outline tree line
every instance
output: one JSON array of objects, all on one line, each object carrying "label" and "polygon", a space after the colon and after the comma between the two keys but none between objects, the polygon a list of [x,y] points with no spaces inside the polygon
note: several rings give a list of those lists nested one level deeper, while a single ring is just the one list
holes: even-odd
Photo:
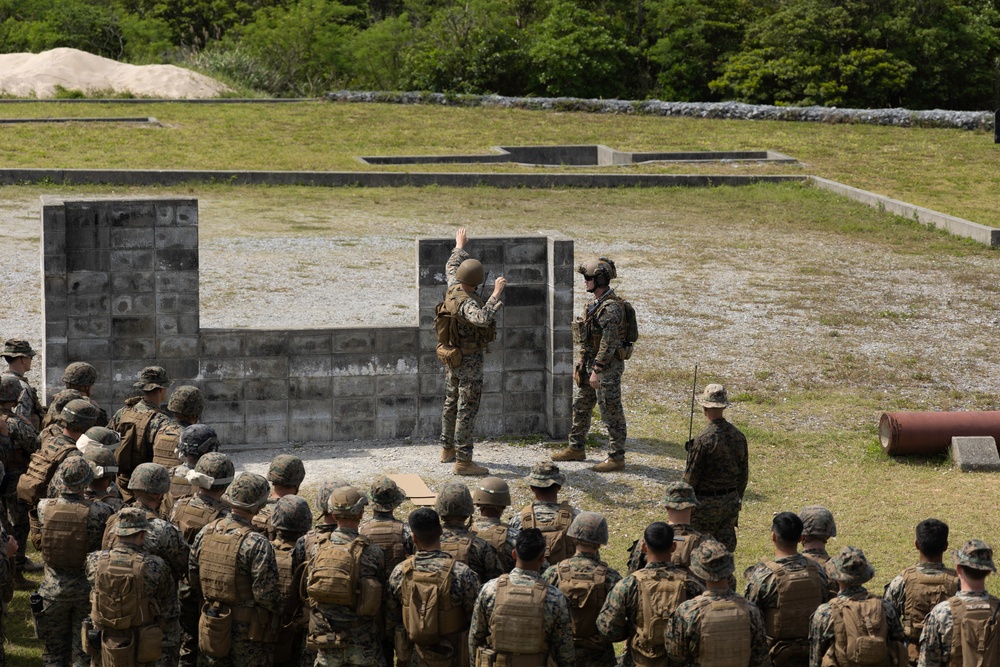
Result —
[{"label": "tree line", "polygon": [[1000,0],[0,0],[0,52],[34,52],[66,46],[133,63],[170,62],[190,65],[239,85],[275,96],[315,96],[332,89],[417,90],[454,93],[707,101],[731,100],[767,104],[883,108],[982,110],[1000,106]]}]

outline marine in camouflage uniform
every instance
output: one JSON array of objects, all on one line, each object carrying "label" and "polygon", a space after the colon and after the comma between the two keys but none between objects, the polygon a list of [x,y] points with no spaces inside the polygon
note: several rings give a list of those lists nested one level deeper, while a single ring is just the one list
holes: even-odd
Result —
[{"label": "marine in camouflage uniform", "polygon": [[467,543],[467,554],[463,561],[473,570],[482,582],[490,581],[505,572],[496,551],[491,545],[468,529],[470,516],[475,513],[470,490],[464,483],[452,482],[443,486],[437,495],[436,510],[444,524],[441,540],[442,550],[447,552],[458,558],[463,545]]},{"label": "marine in camouflage uniform", "polygon": [[[5,376],[0,381],[0,450],[5,471],[2,481],[2,492],[3,510],[0,514],[1,523],[5,531],[17,540],[19,547],[15,558],[19,569],[33,569],[24,567],[28,564],[25,552],[29,530],[28,512],[31,508],[17,497],[17,486],[19,478],[27,469],[31,454],[39,449],[40,443],[37,433],[27,420],[14,414],[13,410],[22,392],[20,382],[14,376]],[[19,578],[23,583],[24,579],[20,574]]]},{"label": "marine in camouflage uniform", "polygon": [[[536,498],[535,502],[528,505],[511,519],[510,528],[515,531],[515,535],[523,529],[526,516],[533,515],[536,527],[547,527],[557,522],[562,506],[557,497],[559,491],[566,482],[565,476],[555,464],[547,461],[541,461],[533,465],[532,472],[526,479],[530,489]],[[580,514],[580,509],[570,506],[571,516],[574,518]],[[568,556],[573,550],[571,538],[568,542]],[[557,561],[548,563],[556,564]]]},{"label": "marine in camouflage uniform", "polygon": [[178,437],[175,452],[175,458],[180,460],[179,464],[169,468],[171,481],[170,489],[164,499],[161,509],[161,515],[170,516],[175,503],[182,498],[189,497],[197,493],[200,487],[193,485],[189,478],[198,463],[203,456],[209,453],[218,451],[220,445],[216,431],[210,426],[203,424],[194,424],[183,428]]},{"label": "marine in camouflage uniform", "polygon": [[[969,540],[958,550],[952,553],[952,557],[962,577],[962,586],[955,596],[936,605],[924,620],[924,627],[920,637],[918,667],[946,667],[950,664],[963,664],[962,660],[973,656],[953,656],[953,647],[956,643],[954,609],[960,605],[968,610],[972,607],[992,610],[992,617],[995,622],[1000,601],[985,590],[985,578],[996,571],[991,547],[979,540]],[[991,665],[990,656],[978,656],[984,666]],[[973,577],[969,578],[970,570]]]},{"label": "marine in camouflage uniform", "polygon": [[687,462],[683,480],[693,487],[700,503],[692,515],[692,523],[697,530],[711,535],[724,544],[729,551],[735,551],[737,543],[736,530],[740,509],[748,481],[748,449],[746,437],[722,416],[724,408],[729,406],[725,388],[717,384],[709,384],[699,402],[710,422],[706,429],[686,444]]},{"label": "marine in camouflage uniform", "polygon": [[89,595],[90,589],[85,570],[85,553],[100,549],[105,524],[112,512],[108,506],[98,502],[90,502],[86,519],[86,551],[79,554],[79,567],[52,566],[53,558],[66,557],[66,553],[49,552],[43,543],[46,521],[59,508],[68,504],[85,505],[84,493],[94,474],[89,464],[81,457],[74,457],[62,472],[65,491],[59,498],[41,500],[37,506],[38,529],[32,531],[32,542],[42,553],[46,562],[43,579],[37,593],[43,598],[43,610],[35,616],[37,633],[44,646],[42,659],[44,667],[83,667],[90,664],[90,659],[83,651],[80,628],[84,618],[90,611]]},{"label": "marine in camouflage uniform", "polygon": [[507,281],[502,276],[496,279],[492,296],[484,303],[474,291],[485,279],[485,272],[481,263],[471,258],[464,248],[467,238],[464,226],[456,233],[456,245],[446,265],[448,288],[445,300],[450,310],[454,307],[458,336],[457,346],[463,349],[460,365],[454,369],[446,364],[445,393],[440,441],[442,448],[441,462],[455,461],[454,473],[468,475],[487,475],[489,470],[473,463],[473,431],[480,404],[482,389],[485,345],[477,345],[477,337],[484,328],[494,325],[496,314],[503,305],[499,298]]},{"label": "marine in camouflage uniform", "polygon": [[618,277],[613,260],[602,257],[580,265],[577,271],[583,275],[587,291],[593,294],[594,299],[585,306],[582,317],[573,323],[573,337],[579,351],[574,370],[573,421],[569,436],[569,447],[552,455],[553,461],[582,461],[586,459],[585,451],[586,439],[591,427],[594,405],[599,408],[600,416],[608,431],[608,454],[606,460],[591,469],[600,472],[608,472],[621,469],[624,465],[627,428],[621,397],[621,382],[626,356],[630,356],[630,349],[625,346],[626,311],[621,299],[610,286],[610,280]]},{"label": "marine in camouflage uniform", "polygon": [[[389,594],[386,615],[386,629],[390,639],[395,633],[406,634],[403,619],[403,591],[404,573],[409,568],[416,572],[435,573],[451,568],[448,590],[451,604],[462,610],[463,617],[468,619],[472,616],[476,599],[481,586],[478,576],[464,563],[454,561],[451,555],[440,550],[441,525],[437,513],[429,508],[420,508],[411,513],[407,526],[409,530],[411,524],[416,528],[427,532],[430,526],[430,534],[437,534],[438,538],[432,538],[428,535],[426,544],[421,544],[414,554],[404,560],[410,565],[396,564],[388,579]],[[466,667],[471,663],[459,660],[468,646],[452,646],[452,667]],[[400,667],[420,667],[420,659],[415,649],[408,663],[399,662]],[[461,632],[462,639],[465,640],[465,632]]]},{"label": "marine in camouflage uniform", "polygon": [[[545,547],[544,538],[538,529],[526,529],[519,534],[516,543],[517,563],[512,572],[484,584],[476,600],[469,632],[470,664],[475,658],[477,649],[489,649],[496,646],[498,638],[491,636],[492,620],[496,609],[497,591],[501,583],[515,587],[533,587],[542,581],[539,570],[545,557]],[[567,597],[557,588],[548,583],[545,593],[542,612],[543,639],[548,648],[550,665],[554,663],[556,667],[574,667],[577,662],[573,640],[572,624]],[[513,644],[522,641],[522,637],[507,638],[503,640]]]},{"label": "marine in camouflage uniform", "polygon": [[[840,590],[837,599],[848,598],[855,600],[864,600],[872,597],[863,585],[874,576],[875,570],[869,563],[861,550],[855,547],[847,546],[827,562],[826,569],[828,577],[838,582]],[[811,618],[809,635],[810,645],[809,667],[822,667],[824,657],[828,652],[832,652],[835,637],[834,628],[834,609],[831,605],[832,601],[819,606]],[[900,646],[905,640],[903,629],[895,610],[889,602],[882,600],[882,606],[885,612],[887,628],[887,637],[890,653],[893,649],[893,642]]]},{"label": "marine in camouflage uniform", "polygon": [[[309,599],[310,613],[308,641],[317,652],[315,667],[386,667],[376,617],[359,616],[356,609],[348,606],[316,602]],[[348,545],[360,537],[358,526],[368,499],[352,486],[335,489],[328,497],[326,511],[338,519],[338,527],[328,534],[329,544]],[[381,586],[384,604],[388,598],[384,570],[384,557],[381,548],[366,542],[360,554],[359,578],[373,580]],[[312,543],[306,555],[307,563],[304,577],[309,580],[314,558],[326,541],[322,538]]]},{"label": "marine in camouflage uniform", "polygon": [[486,477],[477,482],[472,492],[473,502],[480,512],[480,516],[475,520],[471,529],[473,533],[482,538],[495,549],[504,572],[510,572],[516,564],[513,553],[517,531],[501,521],[505,509],[510,506],[510,494],[508,485],[503,479],[496,477]]},{"label": "marine in camouflage uniform", "polygon": [[[803,531],[801,540],[803,547],[802,553],[824,567],[830,556],[826,549],[826,544],[830,538],[836,537],[837,533],[836,525],[832,512],[825,507],[816,505],[804,507],[798,514],[803,523]],[[830,584],[835,587],[834,594],[840,590],[834,582]]]},{"label": "marine in camouflage uniform", "polygon": [[282,454],[273,459],[268,469],[267,480],[272,484],[272,493],[265,504],[253,519],[254,528],[265,534],[269,540],[274,540],[276,536],[274,529],[270,526],[269,521],[278,500],[285,495],[297,495],[301,484],[305,477],[305,468],[301,459],[292,455]]},{"label": "marine in camouflage uniform", "polygon": [[[164,655],[158,663],[162,667],[174,667],[178,662],[181,642],[180,615],[180,604],[176,589],[187,573],[189,553],[189,546],[177,527],[160,517],[157,510],[169,486],[169,474],[164,466],[150,462],[141,464],[134,470],[129,481],[129,489],[136,499],[128,506],[145,510],[151,526],[144,539],[143,552],[158,556],[165,561],[169,568],[173,584],[169,604],[163,605],[162,614],[165,624],[163,645]],[[120,513],[109,518],[104,534],[103,549],[111,549],[117,541],[117,525]]]},{"label": "marine in camouflage uniform", "polygon": [[109,421],[107,412],[91,397],[91,390],[97,379],[97,369],[87,362],[72,362],[66,368],[62,376],[62,381],[66,389],[57,393],[50,403],[42,424],[42,428],[57,421],[60,412],[65,403],[76,398],[83,398],[92,402],[98,410],[97,424],[104,427]]},{"label": "marine in camouflage uniform", "polygon": [[107,505],[116,513],[125,505],[117,489],[112,487],[118,468],[116,459],[113,453],[104,447],[91,447],[84,452],[83,458],[90,463],[95,475],[94,479],[88,487],[85,494],[87,499],[103,502]]},{"label": "marine in camouflage uniform", "polygon": [[[672,482],[667,484],[660,506],[667,509],[668,517],[667,523],[673,528],[676,548],[672,558],[673,564],[690,572],[690,559],[679,552],[683,544],[687,544],[686,540],[690,538],[690,551],[692,552],[706,537],[690,524],[691,511],[699,504],[693,489],[689,484],[682,482]],[[630,548],[628,563],[628,574],[646,566],[646,557],[641,548],[641,539],[636,539]],[[732,586],[736,586],[734,577]]]},{"label": "marine in camouflage uniform", "polygon": [[[252,527],[252,517],[265,501],[270,491],[269,485],[264,477],[242,471],[233,482],[223,498],[234,508],[231,514],[210,524],[198,534],[190,552],[188,578],[192,596],[202,597],[203,587],[200,578],[204,539],[210,525],[216,533],[229,535]],[[273,548],[264,535],[250,530],[241,541],[236,557],[236,570],[233,577],[248,577],[252,600],[238,609],[252,616],[259,608],[276,618],[281,612],[281,598],[276,561]],[[270,643],[250,640],[250,620],[244,616],[236,617],[235,607],[232,629],[232,649],[227,657],[216,658],[199,653],[198,664],[204,667],[268,667],[272,664],[274,646]],[[206,602],[214,607],[219,602],[206,597]]]},{"label": "marine in camouflage uniform", "polygon": [[[147,533],[151,528],[144,509],[136,508],[126,508],[117,525],[116,532],[119,539],[112,549],[92,552],[87,555],[85,570],[87,580],[92,592],[91,609],[91,618],[99,618],[98,605],[98,593],[95,587],[102,557],[106,555],[114,562],[133,562],[140,554],[144,558],[141,571],[143,599],[148,601],[151,618],[143,620],[147,623],[154,623],[160,620],[164,613],[164,602],[169,600],[173,590],[170,572],[166,563],[157,556],[143,553],[142,541],[133,537],[140,533]],[[101,657],[95,657],[93,664],[99,667],[116,667],[113,665],[103,664]],[[153,662],[137,663],[137,667],[149,667],[157,663]],[[105,630],[99,624],[95,624],[95,630]]]},{"label": "marine in camouflage uniform", "polygon": [[275,553],[282,599],[279,639],[275,646],[274,667],[297,667],[301,661],[305,651],[306,628],[308,623],[308,616],[304,611],[299,593],[302,567],[305,561],[304,549],[296,548],[302,544],[301,538],[312,526],[312,514],[306,500],[293,494],[280,497],[275,504],[269,523],[276,534],[271,543]]},{"label": "marine in camouflage uniform", "polygon": [[[729,587],[728,580],[732,579],[735,568],[732,554],[718,541],[708,538],[693,552],[691,567],[694,574],[707,583],[707,590],[699,596],[681,603],[671,617],[665,636],[666,655],[676,664],[698,664],[703,649],[701,639],[703,631],[703,620],[713,605],[731,605],[744,606],[749,616],[749,660],[746,664],[750,667],[771,667],[763,615],[757,607],[745,600]],[[736,639],[731,635],[725,639]],[[716,647],[723,643],[717,642]]]},{"label": "marine in camouflage uniform", "polygon": [[173,391],[167,404],[167,413],[174,422],[157,432],[153,442],[153,461],[171,469],[175,466],[179,457],[183,463],[186,459],[181,456],[178,450],[181,437],[185,429],[199,422],[205,404],[203,394],[199,388],[189,385],[183,385],[178,387]]},{"label": "marine in camouflage uniform", "polygon": [[37,432],[41,427],[41,422],[45,415],[45,411],[38,398],[37,391],[30,384],[24,374],[30,370],[33,358],[36,354],[28,341],[23,339],[12,338],[5,341],[3,349],[0,354],[8,364],[8,371],[3,375],[16,377],[21,386],[22,390],[13,413],[27,420]]},{"label": "marine in camouflage uniform", "polygon": [[[604,591],[600,594],[605,600],[616,584],[622,580],[622,575],[601,560],[598,549],[608,543],[608,528],[606,520],[602,515],[592,512],[583,512],[574,519],[568,534],[574,539],[576,547],[575,554],[558,565],[549,567],[543,574],[542,579],[561,590],[562,577],[565,573],[570,579],[591,577],[600,567],[605,569]],[[586,637],[574,636],[577,667],[612,667],[617,664],[613,644],[605,639],[593,628],[587,628],[594,633]],[[597,594],[592,591],[588,594],[598,600]],[[571,600],[571,615],[573,610],[573,605]]]}]

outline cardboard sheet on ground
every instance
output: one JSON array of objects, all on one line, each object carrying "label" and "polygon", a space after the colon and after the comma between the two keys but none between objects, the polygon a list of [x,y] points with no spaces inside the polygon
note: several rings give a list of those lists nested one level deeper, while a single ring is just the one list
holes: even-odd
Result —
[{"label": "cardboard sheet on ground", "polygon": [[434,506],[436,501],[436,494],[430,490],[420,476],[416,474],[392,474],[387,476],[394,481],[401,488],[412,503],[419,506]]}]

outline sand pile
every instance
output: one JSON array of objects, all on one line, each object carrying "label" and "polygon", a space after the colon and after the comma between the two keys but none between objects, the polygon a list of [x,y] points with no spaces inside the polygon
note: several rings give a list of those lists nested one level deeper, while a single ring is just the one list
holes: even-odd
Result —
[{"label": "sand pile", "polygon": [[26,53],[0,54],[0,93],[22,97],[50,98],[54,96],[56,87],[87,92],[101,91],[128,92],[137,96],[178,99],[212,98],[229,89],[216,80],[183,68],[171,65],[152,65],[138,66],[119,62],[71,48],[58,48],[37,54]]}]

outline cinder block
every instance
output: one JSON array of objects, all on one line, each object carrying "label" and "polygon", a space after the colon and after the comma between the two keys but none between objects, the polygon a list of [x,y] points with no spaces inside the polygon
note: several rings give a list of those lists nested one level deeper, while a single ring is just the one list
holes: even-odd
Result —
[{"label": "cinder block", "polygon": [[66,254],[67,266],[67,271],[73,272],[86,271],[107,272],[110,268],[110,252],[103,250],[90,249],[78,251],[72,250],[73,246],[71,244],[69,249]]},{"label": "cinder block", "polygon": [[288,421],[288,401],[284,400],[263,400],[257,401],[249,400],[245,400],[244,404],[246,412],[246,419],[248,423],[254,421]]},{"label": "cinder block", "polygon": [[156,300],[153,294],[149,293],[143,294],[123,294],[115,296],[111,302],[111,315],[118,317],[146,316],[155,314]]},{"label": "cinder block", "polygon": [[502,348],[492,348],[489,352],[484,355],[484,372],[500,372],[504,370],[504,352]]},{"label": "cinder block", "polygon": [[196,226],[176,227],[162,227],[158,226],[155,230],[155,247],[158,249],[192,249],[197,250],[198,246],[198,229]]},{"label": "cinder block", "polygon": [[545,373],[539,370],[533,371],[508,371],[504,373],[503,386],[503,391],[508,393],[517,394],[524,392],[540,392],[545,390]]},{"label": "cinder block", "polygon": [[68,336],[74,338],[109,338],[111,334],[110,318],[106,317],[71,317],[67,319],[68,325]]},{"label": "cinder block", "polygon": [[557,418],[550,421],[547,432],[551,439],[558,440],[563,440],[567,438],[572,426],[572,419],[567,419]]},{"label": "cinder block", "polygon": [[184,359],[192,359],[197,358],[198,354],[199,340],[198,336],[165,336],[157,339],[157,358]]},{"label": "cinder block", "polygon": [[333,379],[329,377],[293,377],[288,379],[289,389],[289,398],[293,400],[317,400],[321,399],[330,400],[333,395],[332,383]]},{"label": "cinder block", "polygon": [[312,420],[308,421],[290,421],[288,427],[288,438],[290,442],[330,442],[332,439],[332,434],[333,424],[332,420]]},{"label": "cinder block", "polygon": [[110,347],[112,359],[154,359],[156,356],[156,342],[154,338],[124,337],[112,339]]},{"label": "cinder block", "polygon": [[483,391],[493,393],[503,391],[503,379],[504,373],[501,371],[495,371],[493,372],[485,372],[484,374]]},{"label": "cinder block", "polygon": [[573,380],[571,375],[563,374],[548,374],[547,380],[549,391],[553,397],[562,397],[571,398],[573,393]]},{"label": "cinder block", "polygon": [[280,331],[248,331],[246,337],[245,352],[246,356],[261,357],[274,357],[287,355],[289,352],[286,332]]},{"label": "cinder block", "polygon": [[53,321],[47,320],[43,322],[43,340],[67,340],[68,324],[65,318],[60,321]]},{"label": "cinder block", "polygon": [[200,359],[200,377],[207,379],[214,379],[225,380],[243,378],[245,374],[244,363],[244,358],[230,358],[208,359]]},{"label": "cinder block", "polygon": [[117,359],[112,361],[110,378],[113,382],[120,383],[129,390],[125,394],[125,396],[140,393],[131,386],[137,381],[142,369],[150,364],[144,359]]},{"label": "cinder block", "polygon": [[333,403],[333,414],[337,421],[363,419],[372,419],[376,416],[375,403],[375,398],[343,398],[335,397]]},{"label": "cinder block", "polygon": [[227,450],[231,447],[243,446],[246,442],[245,435],[245,426],[242,421],[237,423],[221,423],[213,422],[212,425],[216,431],[223,450]]},{"label": "cinder block", "polygon": [[197,293],[199,289],[199,277],[197,271],[160,271],[156,273],[156,288],[158,292],[171,293],[179,293],[186,292]]},{"label": "cinder block", "polygon": [[111,335],[116,338],[139,337],[151,337],[155,335],[155,318],[151,316],[146,317],[111,317]]},{"label": "cinder block", "polygon": [[437,339],[435,330],[432,328],[428,328],[424,329],[419,329],[418,338],[418,350],[426,350],[435,349],[437,344]]},{"label": "cinder block", "polygon": [[375,376],[359,376],[355,377],[343,376],[333,378],[333,395],[338,398],[343,397],[360,397],[373,395],[375,391],[376,380]]},{"label": "cinder block", "polygon": [[332,331],[332,350],[334,354],[349,353],[365,353],[374,351],[375,332],[373,330],[357,329],[344,329]]},{"label": "cinder block", "polygon": [[206,402],[225,401],[241,401],[243,398],[243,380],[202,380],[197,384],[203,393]]},{"label": "cinder block", "polygon": [[294,355],[330,355],[333,351],[333,337],[332,332],[327,331],[323,332],[289,332],[287,336],[287,343],[289,352]]},{"label": "cinder block", "polygon": [[245,443],[250,444],[288,443],[288,425],[286,421],[276,422],[251,422],[247,421],[246,430]]},{"label": "cinder block", "polygon": [[122,272],[114,270],[111,274],[111,290],[113,294],[130,293],[142,293],[153,292],[155,288],[155,274],[150,271]]},{"label": "cinder block", "polygon": [[371,354],[358,353],[356,354],[334,354],[331,359],[331,375],[335,376],[366,375],[371,375],[375,373],[375,363],[378,358]]},{"label": "cinder block", "polygon": [[[523,307],[547,306],[548,291],[546,287],[541,285],[527,285],[513,284],[508,286],[503,295],[503,300],[505,304],[504,309],[509,315],[511,309]],[[544,324],[544,319],[539,322],[539,324]]]},{"label": "cinder block", "polygon": [[44,255],[63,255],[66,251],[66,234],[64,229],[43,229],[42,247]]},{"label": "cinder block", "polygon": [[288,402],[288,417],[290,422],[322,420],[323,421],[331,421],[333,417],[333,401],[329,400],[296,400]]},{"label": "cinder block", "polygon": [[199,298],[197,293],[156,293],[156,314],[196,314],[199,310]]},{"label": "cinder block", "polygon": [[153,227],[156,223],[156,211],[153,203],[149,202],[131,201],[129,207],[129,225],[133,227]]},{"label": "cinder block", "polygon": [[434,373],[443,372],[443,366],[437,358],[435,351],[422,351],[418,358],[418,370],[420,374],[429,373]]},{"label": "cinder block", "polygon": [[440,285],[430,286],[422,286],[418,288],[418,304],[421,311],[428,309],[433,313],[433,308],[444,299],[445,293],[445,282]]},{"label": "cinder block", "polygon": [[504,330],[505,339],[504,344],[505,348],[543,350],[547,348],[546,341],[546,329],[541,327],[509,327]]},{"label": "cinder block", "polygon": [[200,361],[196,358],[190,358],[188,359],[162,359],[160,365],[167,369],[172,378],[185,378],[193,381],[196,378],[200,378]]},{"label": "cinder block", "polygon": [[447,284],[447,278],[444,265],[423,265],[418,267],[417,283],[419,287],[430,286],[436,286],[439,288]]},{"label": "cinder block", "polygon": [[518,266],[505,268],[504,277],[513,285],[535,284],[542,285],[547,284],[548,272],[544,265]]},{"label": "cinder block", "polygon": [[109,247],[110,232],[108,228],[97,225],[82,227],[71,227],[66,229],[66,247],[68,251],[83,250],[106,249]]},{"label": "cinder block", "polygon": [[419,392],[419,374],[409,374],[407,375],[386,375],[376,377],[376,389],[375,393],[379,396],[399,395],[400,396],[416,396]]},{"label": "cinder block", "polygon": [[503,394],[485,393],[482,396],[479,415],[503,415]]},{"label": "cinder block", "polygon": [[74,339],[67,342],[67,353],[69,358],[73,360],[87,361],[92,364],[96,361],[111,359],[111,347],[110,342],[106,339]]},{"label": "cinder block", "polygon": [[154,258],[153,251],[147,250],[112,250],[110,253],[110,270],[123,272],[142,271],[151,271],[154,267]]},{"label": "cinder block", "polygon": [[422,395],[434,394],[435,395],[443,395],[445,391],[445,379],[443,374],[427,374],[423,373],[419,375],[420,393]]},{"label": "cinder block", "polygon": [[390,328],[379,328],[375,330],[375,349],[377,353],[414,353],[417,347],[417,337],[418,331],[416,327],[394,327]]},{"label": "cinder block", "polygon": [[294,355],[289,357],[288,362],[288,374],[292,377],[323,377],[331,375],[331,357],[327,355]]},{"label": "cinder block", "polygon": [[[69,297],[66,302],[67,309],[66,314],[70,316],[108,316],[110,313],[110,305],[111,301],[108,295],[80,294]],[[52,311],[47,310],[47,313]]]},{"label": "cinder block", "polygon": [[197,226],[198,222],[198,208],[196,200],[189,200],[177,204],[175,211],[174,224],[178,226]]},{"label": "cinder block", "polygon": [[548,246],[548,260],[553,267],[562,268],[569,268],[571,272],[575,268],[574,245],[574,241],[570,239],[557,239],[549,237]]},{"label": "cinder block", "polygon": [[[108,204],[105,211],[106,220],[108,225],[115,228],[132,226],[132,217],[129,203],[124,201],[115,201]],[[72,215],[71,210],[75,207],[68,203],[67,206],[67,224],[69,225]]]},{"label": "cinder block", "polygon": [[376,421],[376,437],[379,439],[397,439],[417,437],[417,418],[415,417],[400,417],[392,420],[386,419],[380,419]]},{"label": "cinder block", "polygon": [[547,397],[543,390],[534,392],[526,392],[515,394],[505,394],[504,399],[504,414],[508,415],[520,413],[535,413],[542,414],[545,410]]},{"label": "cinder block", "polygon": [[67,344],[63,343],[59,343],[47,342],[44,350],[47,357],[46,362],[54,366],[64,368],[68,363],[68,355]]},{"label": "cinder block", "polygon": [[110,282],[109,274],[105,272],[69,272],[66,277],[69,295],[90,294],[107,294]]},{"label": "cinder block", "polygon": [[550,347],[552,351],[573,351],[573,340],[571,330],[556,330],[551,332],[551,339]]},{"label": "cinder block", "polygon": [[545,419],[542,414],[534,413],[523,413],[519,414],[505,415],[504,420],[504,432],[508,434],[533,434],[545,432],[546,428]]},{"label": "cinder block", "polygon": [[176,202],[158,202],[154,205],[155,225],[158,227],[174,226],[176,223]]},{"label": "cinder block", "polygon": [[158,315],[156,318],[156,331],[157,335],[195,335],[199,334],[199,319],[197,315]]},{"label": "cinder block", "polygon": [[165,249],[157,248],[155,251],[154,268],[159,271],[176,271],[197,270],[199,267],[198,249]]},{"label": "cinder block", "polygon": [[971,436],[959,437],[952,437],[951,446],[951,455],[954,465],[963,472],[978,471],[1000,471],[1000,454],[997,449],[995,438],[989,436],[975,437]]},{"label": "cinder block", "polygon": [[65,274],[67,270],[67,261],[65,251],[57,255],[44,254],[43,265],[43,270],[46,275],[56,275]]},{"label": "cinder block", "polygon": [[288,378],[289,374],[288,357],[276,356],[274,357],[268,357],[246,358],[245,363],[245,377],[253,377]]},{"label": "cinder block", "polygon": [[376,436],[375,419],[354,419],[352,420],[336,420],[333,425],[332,439],[335,441],[354,440],[373,440]]},{"label": "cinder block", "polygon": [[243,356],[244,334],[239,331],[221,331],[201,332],[201,348],[200,353],[203,358],[226,358]]},{"label": "cinder block", "polygon": [[546,355],[544,350],[529,350],[509,349],[504,351],[504,368],[509,371],[518,370],[544,370],[546,367]]},{"label": "cinder block", "polygon": [[528,306],[512,306],[503,308],[503,326],[508,327],[546,327],[548,323],[548,310],[544,302],[540,305]]},{"label": "cinder block", "polygon": [[154,246],[154,241],[153,228],[149,227],[143,228],[138,228],[124,227],[110,230],[110,248],[118,250],[152,249]]},{"label": "cinder block", "polygon": [[[477,259],[483,263],[487,271],[493,272],[501,270],[502,265],[507,264],[507,251],[511,244],[511,239],[477,239],[470,243],[466,248],[472,258]],[[449,256],[445,256],[445,261],[440,263],[443,268]]]},{"label": "cinder block", "polygon": [[289,384],[287,379],[256,378],[243,380],[244,398],[248,400],[285,400],[289,398]]},{"label": "cinder block", "polygon": [[379,421],[392,421],[403,417],[416,419],[418,413],[417,404],[417,399],[412,396],[397,396],[393,397],[379,397],[377,407],[377,415]]}]

